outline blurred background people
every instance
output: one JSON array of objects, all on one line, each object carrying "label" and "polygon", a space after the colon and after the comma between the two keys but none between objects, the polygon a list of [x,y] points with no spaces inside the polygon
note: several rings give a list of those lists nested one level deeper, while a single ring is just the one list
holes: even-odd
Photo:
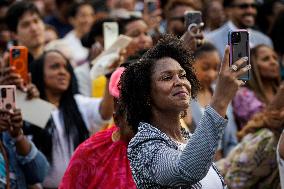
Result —
[{"label": "blurred background people", "polygon": [[[91,30],[88,34],[83,37],[82,41],[84,46],[90,49],[90,52],[87,63],[82,65],[75,68],[75,72],[78,79],[79,89],[81,93],[88,96],[92,96],[99,97],[103,95],[104,90],[103,90],[106,84],[106,79],[103,75],[94,81],[91,80],[89,73],[91,66],[91,61],[95,58],[102,52],[104,48],[103,25],[104,22],[114,21],[116,19],[106,18],[101,20],[96,21]],[[148,26],[142,18],[142,17],[131,16],[128,18],[118,18],[119,29],[119,33],[127,36],[133,38],[129,45],[125,51],[126,51],[123,55],[125,59],[139,51],[145,49],[152,47],[153,43],[151,36],[148,33]]]},{"label": "blurred background people", "polygon": [[253,117],[238,134],[241,141],[229,154],[226,158],[217,162],[217,165],[225,179],[226,182],[229,188],[235,189],[256,188],[264,189],[267,188],[280,188],[280,184],[276,154],[277,145],[280,136],[284,128],[284,113],[283,115],[284,105],[283,97],[284,91],[284,86],[282,84],[270,105],[266,107],[264,111],[256,114]]},{"label": "blurred background people", "polygon": [[[204,114],[205,109],[211,102],[214,90],[214,84],[216,81],[218,73],[220,66],[221,59],[216,48],[210,43],[206,43],[200,47],[195,51],[193,55],[195,59],[193,66],[196,71],[196,75],[201,85],[200,90],[197,95],[197,98],[191,101],[190,111],[192,116],[193,128],[196,129]],[[237,134],[237,127],[233,113],[231,104],[230,103],[226,114],[228,118],[228,124],[225,129],[224,134],[218,148],[218,150],[215,156],[215,161],[223,157],[226,157],[229,152],[236,146],[238,142],[236,134]]]},{"label": "blurred background people", "polygon": [[270,35],[274,45],[275,50],[277,53],[279,57],[279,62],[281,70],[281,76],[283,81],[284,79],[284,51],[283,47],[284,41],[282,35],[284,31],[284,9],[281,11],[280,11],[276,18],[277,19],[275,19],[270,31]]},{"label": "blurred background people", "polygon": [[166,32],[169,33],[176,35],[176,36],[180,37],[184,34],[187,29],[184,25],[184,14],[186,11],[197,10],[196,4],[194,4],[194,1],[188,0],[171,0],[165,5],[165,9],[166,27]]},{"label": "blurred background people", "polygon": [[62,38],[69,32],[73,29],[72,25],[69,23],[68,16],[70,7],[74,2],[74,0],[55,0],[55,7],[54,14],[51,15],[46,17],[45,18],[44,20],[46,24],[48,24],[54,26],[58,32],[60,38]]},{"label": "blurred background people", "polygon": [[79,65],[83,63],[86,59],[88,55],[88,49],[82,46],[81,39],[82,37],[90,31],[91,27],[94,22],[94,15],[95,13],[93,8],[91,4],[87,2],[79,2],[81,3],[76,3],[72,4],[70,8],[68,17],[70,22],[73,27],[73,30],[66,34],[63,40],[65,41],[70,48],[71,51],[74,56],[72,61],[74,61],[75,65]]},{"label": "blurred background people", "polygon": [[234,114],[238,123],[238,128],[240,129],[251,119],[254,114],[263,110],[271,101],[276,93],[278,87],[280,83],[280,73],[277,54],[272,48],[266,45],[259,45],[251,50],[251,58],[250,62],[252,66],[251,74],[250,75],[251,77],[247,84],[238,91],[233,101]]},{"label": "blurred background people", "polygon": [[255,18],[257,14],[257,5],[255,0],[224,0],[223,3],[224,9],[228,16],[228,21],[221,27],[211,32],[206,35],[206,39],[216,46],[221,56],[223,56],[224,48],[227,43],[227,38],[229,30],[244,29],[248,29],[249,33],[250,47],[253,47],[259,44],[265,44],[272,47],[272,42],[270,38],[264,34],[252,28],[255,24]]},{"label": "blurred background people", "polygon": [[72,87],[74,84],[73,69],[68,60],[59,50],[51,50],[46,52],[38,59],[34,65],[33,74],[33,81],[39,90],[41,98],[55,105],[57,109],[53,111],[50,120],[44,130],[32,125],[27,125],[25,132],[28,135],[32,136],[32,138],[37,147],[43,152],[51,164],[51,168],[43,184],[44,187],[51,188],[57,188],[71,157],[74,150],[78,145],[89,137],[91,133],[99,130],[101,126],[111,118],[113,110],[113,103],[112,98],[109,94],[107,88],[103,99],[95,99],[79,95],[77,91]]},{"label": "blurred background people", "polygon": [[18,45],[22,45],[27,47],[29,52],[32,57],[29,58],[29,63],[31,64],[33,60],[39,58],[43,52],[45,43],[45,38],[44,34],[45,34],[44,30],[45,30],[44,24],[39,11],[33,3],[25,1],[20,1],[22,2],[17,2],[11,5],[8,10],[6,16],[6,23],[14,38],[17,42]]},{"label": "blurred background people", "polygon": [[53,26],[49,25],[45,25],[45,44],[49,44],[48,43],[55,40],[59,38],[58,34],[56,30]]},{"label": "blurred background people", "polygon": [[205,2],[203,8],[202,12],[203,14],[203,18],[205,25],[204,32],[205,34],[217,29],[223,25],[226,20],[226,16],[224,11],[223,6],[221,1],[216,0],[210,1],[210,0]]}]

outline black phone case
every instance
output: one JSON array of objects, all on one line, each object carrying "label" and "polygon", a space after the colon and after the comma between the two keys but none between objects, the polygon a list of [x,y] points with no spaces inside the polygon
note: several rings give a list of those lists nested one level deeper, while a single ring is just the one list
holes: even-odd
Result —
[{"label": "black phone case", "polygon": [[[248,57],[248,62],[247,60],[246,64],[241,65],[238,69],[242,68],[249,64],[250,64],[250,57],[249,38],[249,32],[248,34],[247,30],[237,30],[235,31],[230,31],[229,34],[228,43],[230,46],[230,65],[231,65],[235,62],[243,57]],[[239,77],[240,80],[247,81],[250,79],[250,70]],[[241,36],[240,42],[234,42],[233,35],[234,33],[238,33],[236,32],[240,33],[240,38]]]}]

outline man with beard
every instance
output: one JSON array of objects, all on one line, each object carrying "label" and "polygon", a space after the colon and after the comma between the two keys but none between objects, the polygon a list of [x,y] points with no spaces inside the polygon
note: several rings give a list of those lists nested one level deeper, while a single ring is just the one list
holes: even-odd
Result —
[{"label": "man with beard", "polygon": [[209,33],[206,37],[207,40],[214,44],[217,48],[221,56],[223,56],[224,49],[227,42],[227,38],[229,30],[244,29],[248,29],[249,33],[250,47],[253,47],[259,44],[265,44],[272,47],[272,42],[270,38],[264,34],[251,28],[255,25],[255,19],[257,12],[257,5],[255,0],[224,0],[223,5],[228,15],[228,21],[220,28]]}]

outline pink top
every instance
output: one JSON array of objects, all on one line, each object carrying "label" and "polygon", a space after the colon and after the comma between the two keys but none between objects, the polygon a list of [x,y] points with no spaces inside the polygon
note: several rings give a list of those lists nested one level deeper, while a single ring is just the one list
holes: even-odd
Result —
[{"label": "pink top", "polygon": [[77,189],[105,189],[109,188],[116,189],[136,189],[136,186],[132,177],[131,171],[129,163],[127,156],[127,143],[120,140],[113,142],[112,137],[113,132],[117,131],[119,129],[115,126],[100,132],[94,135],[87,140],[78,147],[75,152],[65,173],[59,188],[62,189],[76,188]]},{"label": "pink top", "polygon": [[246,123],[251,119],[254,114],[260,112],[265,106],[265,104],[257,98],[257,97],[254,92],[246,87],[243,87],[239,89],[234,99],[233,100],[233,107],[236,120],[239,125],[239,129],[243,128]]}]

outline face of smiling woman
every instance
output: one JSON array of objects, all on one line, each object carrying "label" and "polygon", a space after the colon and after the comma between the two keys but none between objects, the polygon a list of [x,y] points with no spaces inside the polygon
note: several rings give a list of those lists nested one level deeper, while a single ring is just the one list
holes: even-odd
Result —
[{"label": "face of smiling woman", "polygon": [[187,109],[189,106],[191,86],[189,81],[187,80],[185,71],[180,65],[177,61],[171,58],[165,58],[158,60],[155,64],[153,68],[151,82],[152,80],[151,87],[151,98],[152,108],[162,112],[175,111],[179,113]]},{"label": "face of smiling woman", "polygon": [[44,67],[44,80],[46,91],[50,90],[51,92],[56,93],[62,93],[67,90],[70,84],[71,76],[68,70],[67,69],[67,62],[65,58],[60,54],[56,52],[49,52],[46,56],[44,62],[45,60]]}]

